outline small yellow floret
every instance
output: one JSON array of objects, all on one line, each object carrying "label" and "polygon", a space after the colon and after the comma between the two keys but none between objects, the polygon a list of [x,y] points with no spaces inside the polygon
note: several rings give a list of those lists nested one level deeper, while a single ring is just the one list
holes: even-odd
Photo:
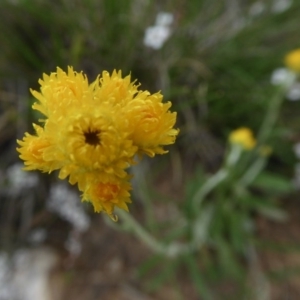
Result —
[{"label": "small yellow floret", "polygon": [[130,131],[130,136],[134,144],[138,147],[139,153],[143,154],[144,153],[151,157],[155,156],[155,154],[163,154],[169,152],[163,149],[163,146],[173,144],[180,130],[173,128],[176,121],[176,112],[170,112],[168,108],[172,107],[170,102],[164,103],[162,102],[163,96],[159,93],[151,95],[148,93],[142,93],[136,95],[135,99],[124,109],[124,116],[128,119],[133,120],[129,123]]},{"label": "small yellow floret", "polygon": [[248,128],[243,127],[236,130],[232,131],[229,137],[229,141],[233,144],[238,144],[243,147],[242,148],[246,150],[250,150],[255,147],[256,143],[256,141],[251,130]]},{"label": "small yellow floret", "polygon": [[296,72],[300,72],[300,48],[295,50],[294,50],[288,53],[285,57],[285,63],[288,68]]},{"label": "small yellow floret", "polygon": [[131,186],[128,180],[129,176],[125,179],[121,179],[117,177],[111,176],[111,177],[101,181],[97,177],[91,178],[90,176],[90,180],[86,181],[86,186],[81,186],[83,192],[83,201],[92,202],[95,212],[105,211],[109,216],[113,215],[113,211],[115,206],[116,206],[125,210],[128,211],[127,203],[131,203],[130,194]]},{"label": "small yellow floret", "polygon": [[50,172],[54,170],[58,169],[63,165],[59,160],[55,159],[57,158],[48,160],[45,157],[45,152],[52,146],[50,138],[45,134],[43,128],[35,124],[32,124],[36,131],[36,135],[32,135],[28,133],[25,133],[25,137],[21,141],[17,140],[18,145],[20,146],[17,150],[20,154],[20,158],[23,160],[25,165],[24,170],[40,170],[44,172]]}]

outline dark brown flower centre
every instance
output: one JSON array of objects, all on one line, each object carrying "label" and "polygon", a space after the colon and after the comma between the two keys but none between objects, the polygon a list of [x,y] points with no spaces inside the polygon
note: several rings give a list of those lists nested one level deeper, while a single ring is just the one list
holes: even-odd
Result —
[{"label": "dark brown flower centre", "polygon": [[100,144],[100,140],[99,135],[100,131],[98,130],[93,131],[89,130],[88,131],[84,133],[85,140],[85,144],[86,143],[90,145],[95,146]]}]

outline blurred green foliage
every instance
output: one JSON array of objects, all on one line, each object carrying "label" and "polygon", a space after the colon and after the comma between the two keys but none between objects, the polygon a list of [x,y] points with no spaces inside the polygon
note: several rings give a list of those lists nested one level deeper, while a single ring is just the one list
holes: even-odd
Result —
[{"label": "blurred green foliage", "polygon": [[[43,74],[71,65],[78,71],[83,70],[91,81],[104,70],[122,69],[124,75],[131,72],[133,79],[138,78],[143,87],[153,92],[161,89],[166,99],[173,101],[173,110],[178,111],[178,126],[181,132],[178,142],[171,151],[171,162],[159,159],[147,178],[149,182],[163,169],[158,165],[171,165],[173,172],[182,174],[176,178],[185,194],[181,199],[175,199],[190,222],[169,232],[164,237],[166,243],[177,238],[187,240],[192,234],[195,218],[191,200],[210,177],[220,166],[226,151],[226,142],[228,134],[237,127],[248,126],[258,133],[276,90],[270,83],[270,77],[273,70],[283,66],[283,58],[286,52],[299,46],[300,3],[295,0],[291,8],[279,13],[271,12],[275,1],[261,1],[265,9],[258,15],[251,14],[251,8],[257,1],[232,1],[184,0],[166,1],[134,0],[122,1],[116,0],[88,1],[58,0],[54,1],[34,0],[2,0],[0,6],[0,86],[3,91],[9,89],[8,81],[24,80],[28,87],[36,88],[38,79]],[[213,280],[233,276],[237,282],[246,280],[245,267],[247,248],[255,236],[255,215],[259,214],[278,220],[285,219],[285,213],[277,207],[278,198],[292,192],[290,181],[295,160],[291,150],[291,143],[299,136],[298,103],[283,102],[270,133],[264,142],[273,148],[269,162],[246,187],[239,186],[239,180],[254,161],[252,157],[242,157],[245,161],[235,168],[229,177],[201,203],[200,234],[202,241],[198,252],[163,261],[163,256],[156,255],[139,268],[142,276],[158,264],[164,264],[163,271],[152,282],[151,290],[156,288],[174,276],[175,271],[183,267],[187,269],[198,293],[205,299],[214,299],[207,281],[213,286]],[[172,33],[161,49],[155,50],[144,45],[143,41],[146,28],[154,25],[157,12],[166,11],[173,14],[175,20],[171,26]],[[144,201],[147,228],[157,234],[167,223],[156,224],[150,209],[157,204],[148,199]],[[140,189],[145,198],[158,193],[147,186],[140,184]],[[36,116],[28,116],[26,121],[29,125]],[[29,94],[21,95],[29,100]]]}]

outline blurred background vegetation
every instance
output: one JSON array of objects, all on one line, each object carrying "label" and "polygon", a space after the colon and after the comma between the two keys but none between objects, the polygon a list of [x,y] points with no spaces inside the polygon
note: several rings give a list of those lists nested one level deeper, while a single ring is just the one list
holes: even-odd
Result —
[{"label": "blurred background vegetation", "polygon": [[[57,66],[66,69],[70,64],[76,70],[86,73],[91,83],[102,70],[120,69],[124,75],[130,74],[141,83],[141,88],[154,92],[161,90],[166,100],[173,101],[172,110],[178,112],[177,128],[181,128],[177,143],[171,147],[169,155],[141,164],[134,172],[131,212],[154,236],[165,241],[188,239],[189,226],[181,223],[178,211],[184,211],[188,220],[193,218],[188,204],[202,184],[220,168],[228,150],[227,139],[231,131],[239,127],[249,127],[257,135],[272,106],[272,100],[279,89],[270,82],[273,71],[284,66],[283,59],[287,52],[300,47],[300,2],[289,0],[221,0],[175,0],[171,1],[141,0],[54,0],[1,0],[0,5],[0,195],[0,243],[2,254],[7,253],[13,258],[18,248],[33,251],[46,247],[55,253],[55,268],[51,272],[56,288],[62,291],[52,298],[69,297],[75,299],[293,299],[300,295],[300,207],[298,201],[299,193],[294,185],[297,160],[292,147],[300,140],[299,101],[281,101],[270,135],[264,140],[272,149],[263,173],[249,188],[251,193],[243,209],[235,204],[235,185],[240,175],[238,171],[212,195],[206,199],[214,208],[214,213],[209,220],[210,206],[205,206],[201,226],[204,244],[191,254],[173,258],[166,258],[147,249],[143,243],[129,234],[110,227],[104,216],[92,212],[88,204],[82,203],[79,214],[89,225],[77,225],[76,205],[73,216],[47,204],[53,197],[67,198],[65,194],[56,195],[52,188],[59,184],[56,174],[35,174],[37,184],[22,184],[32,175],[24,174],[21,183],[14,183],[13,166],[20,161],[16,150],[16,138],[22,138],[25,131],[33,132],[31,124],[39,118],[31,109],[33,100],[28,88],[38,89],[38,79],[45,73],[55,72]],[[154,26],[161,12],[169,13],[168,29],[165,40],[158,47],[145,42],[146,30]],[[154,44],[161,38],[158,32],[152,39]],[[244,157],[246,165],[251,166],[251,158]],[[70,192],[76,192],[76,188],[70,187]],[[66,244],[71,239],[73,246]]]}]

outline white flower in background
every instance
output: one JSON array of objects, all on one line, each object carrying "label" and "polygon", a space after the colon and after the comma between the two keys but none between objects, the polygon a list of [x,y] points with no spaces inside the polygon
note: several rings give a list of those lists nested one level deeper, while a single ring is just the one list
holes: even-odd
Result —
[{"label": "white flower in background", "polygon": [[274,0],[272,5],[271,10],[274,13],[282,13],[291,7],[293,3],[293,0]]},{"label": "white flower in background", "polygon": [[290,88],[286,96],[290,101],[296,101],[300,100],[300,83],[298,82],[296,83],[294,83]]},{"label": "white flower in background", "polygon": [[173,14],[165,12],[161,12],[157,14],[156,20],[155,24],[159,26],[171,26],[174,20],[174,18]]},{"label": "white flower in background", "polygon": [[274,70],[271,76],[271,83],[274,85],[284,85],[291,84],[293,83],[295,79],[295,73],[286,68],[279,68]]},{"label": "white flower in background", "polygon": [[287,87],[286,98],[291,101],[295,101],[300,100],[300,82],[296,82],[296,73],[286,68],[279,68],[275,70],[274,70],[271,76],[271,80],[270,80],[273,85],[281,85]]},{"label": "white flower in background", "polygon": [[150,26],[152,27],[148,27],[145,32],[144,43],[147,46],[156,50],[161,48],[165,42],[169,37],[171,33],[171,31],[169,28],[162,26]]},{"label": "white flower in background", "polygon": [[7,177],[9,182],[10,190],[11,193],[16,195],[20,194],[23,190],[24,189],[28,189],[33,188],[38,185],[38,177],[36,173],[31,173],[22,171],[23,166],[24,165],[20,163],[16,163],[8,168],[7,171]]},{"label": "white flower in background", "polygon": [[249,15],[253,17],[259,16],[260,15],[264,12],[265,8],[266,8],[264,3],[259,1],[254,3],[250,6],[249,13]]},{"label": "white flower in background", "polygon": [[72,224],[75,229],[81,232],[85,231],[89,228],[90,224],[90,220],[88,216],[85,212],[80,202],[79,196],[73,191],[68,188],[65,184],[61,183],[56,183],[58,184],[53,185],[50,190],[50,195],[47,204],[48,209],[55,212],[67,221]]},{"label": "white flower in background", "polygon": [[300,158],[300,142],[299,142],[295,144],[293,148],[295,155],[299,160]]},{"label": "white flower in background", "polygon": [[174,16],[170,13],[166,13],[162,12],[157,15],[155,25],[150,27],[146,28],[145,32],[144,41],[144,45],[145,45],[156,50],[160,49],[166,41],[170,36],[172,31],[170,27],[173,22]]}]

